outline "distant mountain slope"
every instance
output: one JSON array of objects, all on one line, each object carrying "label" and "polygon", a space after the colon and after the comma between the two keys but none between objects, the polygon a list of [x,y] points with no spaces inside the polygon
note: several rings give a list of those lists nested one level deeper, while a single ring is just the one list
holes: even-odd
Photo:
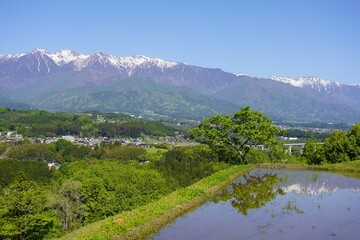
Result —
[{"label": "distant mountain slope", "polygon": [[286,77],[278,77],[272,76],[271,79],[277,81],[283,82],[291,85],[297,87],[301,88],[306,91],[314,94],[321,97],[325,101],[332,103],[337,103],[352,107],[352,111],[358,112],[360,107],[360,85],[349,85],[341,84],[337,82],[325,80],[317,77],[300,77],[296,78]]},{"label": "distant mountain slope", "polygon": [[348,105],[335,101],[331,101],[314,93],[309,92],[303,89],[294,87],[290,85],[281,82],[271,81],[267,79],[259,79],[247,77],[241,77],[238,81],[234,82],[215,94],[216,97],[236,103],[240,105],[249,105],[261,111],[275,120],[320,121],[337,122],[358,121],[360,118],[360,111],[355,109]]},{"label": "distant mountain slope", "polygon": [[10,100],[20,103],[30,104],[38,108],[45,108],[51,110],[74,111],[98,110],[107,111],[124,111],[145,114],[159,114],[179,118],[194,118],[199,119],[217,113],[231,113],[241,106],[248,105],[255,109],[260,110],[275,119],[284,120],[342,122],[355,122],[360,121],[360,85],[354,86],[341,84],[316,78],[297,78],[275,77],[268,79],[261,79],[248,76],[244,74],[234,74],[225,72],[219,69],[211,69],[188,65],[183,63],[142,56],[120,57],[99,53],[84,55],[74,51],[62,50],[54,53],[50,53],[42,49],[37,49],[29,53],[0,56],[0,89],[6,89],[0,98],[0,103]]},{"label": "distant mountain slope", "polygon": [[239,107],[238,105],[208,96],[202,95],[195,91],[187,89],[181,89],[174,87],[157,83],[149,79],[131,78],[111,86],[93,86],[79,87],[61,90],[51,93],[45,93],[31,100],[33,103],[43,109],[50,109],[58,111],[83,111],[96,110],[108,112],[127,112],[152,116],[160,115],[161,116],[169,116],[175,118],[199,119],[220,113],[222,114],[236,111]]}]

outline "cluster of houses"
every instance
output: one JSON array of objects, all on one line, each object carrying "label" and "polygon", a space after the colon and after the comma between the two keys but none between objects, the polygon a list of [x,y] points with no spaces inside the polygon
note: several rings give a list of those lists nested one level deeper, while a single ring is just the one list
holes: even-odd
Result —
[{"label": "cluster of houses", "polygon": [[[85,138],[67,135],[68,136],[54,137],[47,137],[43,138],[37,137],[31,137],[27,138],[33,143],[53,143],[59,140],[59,139],[63,139],[78,145],[90,146],[91,147],[97,146],[103,143],[120,143],[123,145],[131,145],[141,147],[146,147],[145,141],[144,143],[141,138],[137,138],[133,139],[133,138],[128,139],[122,138],[123,139],[115,138],[102,137],[96,138],[95,137],[89,138]],[[0,132],[0,142],[14,142],[19,141],[24,139],[23,135],[19,134],[15,132]]]},{"label": "cluster of houses", "polygon": [[[103,143],[109,144],[116,143],[120,143],[123,145],[127,145],[141,147],[154,147],[154,144],[150,146],[146,144],[146,142],[141,138],[120,138],[98,137],[93,137],[89,138],[76,136],[66,135],[67,136],[49,137],[43,137],[45,138],[37,137],[25,137],[33,143],[47,143],[45,144],[53,143],[59,140],[59,139],[63,139],[78,145],[93,147],[98,146]],[[155,142],[163,142],[173,146],[185,143],[196,143],[185,138],[186,137],[176,130],[174,137],[167,136],[165,137],[157,137],[153,138],[145,137],[145,139],[150,140],[155,140]],[[16,142],[25,139],[24,136],[13,131],[7,132],[0,132],[0,142]]]}]

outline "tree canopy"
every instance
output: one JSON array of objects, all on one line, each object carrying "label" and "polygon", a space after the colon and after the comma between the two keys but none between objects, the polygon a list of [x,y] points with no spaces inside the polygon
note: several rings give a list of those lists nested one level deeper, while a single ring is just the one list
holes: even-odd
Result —
[{"label": "tree canopy", "polygon": [[325,139],[324,143],[322,145],[317,143],[313,141],[308,141],[305,146],[302,156],[306,159],[309,164],[337,163],[358,160],[360,159],[360,123],[356,123],[351,130],[346,132],[342,132],[334,131],[330,137]]},{"label": "tree canopy", "polygon": [[261,113],[257,111],[251,110],[249,106],[245,106],[235,113],[233,117],[226,115],[216,115],[202,121],[197,128],[192,129],[192,137],[203,143],[208,145],[225,161],[232,163],[243,164],[247,164],[246,156],[252,146],[257,146],[263,144],[267,144],[273,141],[273,137],[275,133],[279,132],[279,129],[272,125],[272,120]]}]

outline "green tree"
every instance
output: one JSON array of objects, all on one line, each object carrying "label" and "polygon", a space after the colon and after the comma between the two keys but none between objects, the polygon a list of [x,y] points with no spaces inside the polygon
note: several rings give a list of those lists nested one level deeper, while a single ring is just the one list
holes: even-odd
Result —
[{"label": "green tree", "polygon": [[50,202],[58,217],[61,222],[63,229],[66,231],[70,230],[81,225],[86,215],[86,207],[83,201],[80,189],[81,189],[82,183],[78,181],[71,179],[67,179],[61,186],[61,187],[55,190],[55,194],[50,197]]},{"label": "green tree", "polygon": [[166,152],[160,160],[156,162],[156,169],[164,175],[168,182],[170,186],[174,189],[181,187],[185,187],[190,185],[195,182],[207,176],[211,175],[214,171],[212,167],[213,163],[218,162],[217,156],[210,150],[208,146],[203,145],[199,145],[194,147],[176,147]]},{"label": "green tree", "polygon": [[324,150],[322,145],[318,143],[314,140],[310,140],[308,141],[307,141],[303,149],[302,156],[303,157],[305,158],[308,164],[321,164],[326,161],[323,153]]},{"label": "green tree", "polygon": [[69,146],[73,145],[71,142],[64,139],[60,139],[56,141],[55,146],[56,151],[59,152],[65,148]]},{"label": "green tree", "polygon": [[47,200],[46,190],[32,181],[27,181],[25,176],[20,173],[15,181],[8,187],[4,189],[3,194],[0,198],[0,239],[42,239],[51,229],[56,219],[52,212]]},{"label": "green tree", "polygon": [[234,163],[247,164],[246,156],[249,151],[251,146],[255,146],[263,144],[267,144],[274,141],[273,137],[275,133],[280,132],[276,127],[272,125],[272,121],[261,113],[256,111],[251,110],[249,106],[246,106],[237,111],[232,118],[227,115],[223,116],[219,115],[203,120],[197,128],[192,129],[192,137],[208,145],[226,161]]},{"label": "green tree", "polygon": [[357,159],[360,160],[360,123],[358,123],[352,128],[349,134],[349,139],[351,148],[350,153],[352,161]]},{"label": "green tree", "polygon": [[48,161],[53,161],[55,158],[54,153],[51,149],[51,146],[47,144],[35,143],[33,144],[29,142],[26,142],[12,147],[7,155],[10,158],[18,160],[29,160]]},{"label": "green tree", "polygon": [[347,161],[354,160],[353,158],[355,154],[354,152],[355,148],[355,147],[351,141],[350,142],[349,134],[345,132],[341,132],[335,131],[331,137],[326,139],[325,139],[323,147],[324,149],[324,156],[327,162],[332,163],[346,162]]},{"label": "green tree", "polygon": [[133,146],[115,146],[111,148],[106,155],[107,158],[114,158],[120,160],[141,160],[146,154],[146,150],[143,148],[141,148]]}]

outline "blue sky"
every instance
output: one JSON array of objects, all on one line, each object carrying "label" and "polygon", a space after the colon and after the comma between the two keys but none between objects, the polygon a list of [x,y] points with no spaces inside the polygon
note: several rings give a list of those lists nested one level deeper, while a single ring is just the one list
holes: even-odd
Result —
[{"label": "blue sky", "polygon": [[0,4],[0,54],[25,53],[37,48],[43,48],[51,52],[63,49],[75,50],[84,54],[102,52],[118,56],[127,56],[139,54],[206,67],[219,68],[229,72],[245,73],[258,77],[267,77],[271,75],[284,76],[318,76],[328,80],[351,84],[360,83],[360,0],[217,0],[107,0],[57,0],[2,0]]}]

